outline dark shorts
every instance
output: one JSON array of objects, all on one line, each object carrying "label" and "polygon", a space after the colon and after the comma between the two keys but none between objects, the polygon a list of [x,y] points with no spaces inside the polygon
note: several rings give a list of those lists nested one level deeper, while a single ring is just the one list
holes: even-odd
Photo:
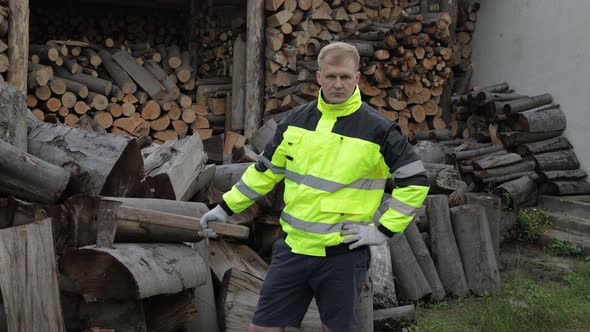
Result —
[{"label": "dark shorts", "polygon": [[290,248],[282,239],[274,242],[273,249],[272,262],[261,290],[258,304],[252,322],[255,326],[268,327],[300,327],[311,300],[315,297],[320,314],[321,321],[333,332],[340,332],[357,331],[356,325],[356,309],[359,302],[361,287],[370,264],[370,252],[368,247],[364,247],[341,254],[324,257],[309,256],[292,253]]}]

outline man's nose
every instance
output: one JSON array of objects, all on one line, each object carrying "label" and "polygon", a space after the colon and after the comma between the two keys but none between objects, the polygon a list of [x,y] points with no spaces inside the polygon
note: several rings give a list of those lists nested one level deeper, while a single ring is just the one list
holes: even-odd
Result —
[{"label": "man's nose", "polygon": [[341,88],[343,87],[342,80],[340,78],[336,78],[334,86],[336,88]]}]

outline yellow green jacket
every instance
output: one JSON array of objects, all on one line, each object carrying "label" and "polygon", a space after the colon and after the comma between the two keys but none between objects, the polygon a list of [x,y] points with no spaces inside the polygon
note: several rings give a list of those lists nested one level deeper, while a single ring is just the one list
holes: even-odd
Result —
[{"label": "yellow green jacket", "polygon": [[294,253],[316,256],[326,256],[325,247],[341,244],[345,238],[339,234],[344,222],[359,222],[372,224],[372,218],[380,204],[387,178],[392,176],[394,180],[393,200],[389,210],[382,215],[377,226],[380,231],[390,237],[395,233],[402,232],[413,218],[416,209],[421,206],[428,192],[428,180],[422,163],[412,149],[396,123],[387,119],[362,101],[358,87],[352,96],[342,104],[328,104],[324,102],[320,93],[318,100],[295,108],[279,123],[273,139],[266,147],[256,163],[248,168],[239,181],[230,191],[224,194],[221,205],[228,214],[239,213],[273,189],[276,183],[285,179],[284,197],[285,207],[280,219],[283,230],[287,235],[286,242]]}]

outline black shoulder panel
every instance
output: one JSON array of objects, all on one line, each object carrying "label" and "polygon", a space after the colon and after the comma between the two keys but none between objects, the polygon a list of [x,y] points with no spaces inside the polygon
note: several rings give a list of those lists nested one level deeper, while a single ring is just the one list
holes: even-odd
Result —
[{"label": "black shoulder panel", "polygon": [[335,133],[368,141],[381,145],[384,140],[387,133],[392,126],[398,126],[395,122],[389,120],[365,103],[363,102],[359,110],[347,116],[338,118],[333,128],[333,132]]}]

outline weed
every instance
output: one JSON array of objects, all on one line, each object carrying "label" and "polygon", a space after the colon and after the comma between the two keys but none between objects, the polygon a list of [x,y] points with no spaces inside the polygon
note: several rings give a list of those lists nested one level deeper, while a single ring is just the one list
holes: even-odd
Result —
[{"label": "weed", "polygon": [[534,243],[541,235],[546,233],[549,229],[553,228],[553,224],[545,212],[536,208],[529,208],[525,209],[522,209],[518,211],[516,235],[517,239],[525,242]]},{"label": "weed", "polygon": [[547,244],[545,248],[551,255],[558,256],[565,256],[578,258],[583,259],[588,259],[584,255],[583,248],[578,245],[564,240],[554,239],[549,243]]}]

